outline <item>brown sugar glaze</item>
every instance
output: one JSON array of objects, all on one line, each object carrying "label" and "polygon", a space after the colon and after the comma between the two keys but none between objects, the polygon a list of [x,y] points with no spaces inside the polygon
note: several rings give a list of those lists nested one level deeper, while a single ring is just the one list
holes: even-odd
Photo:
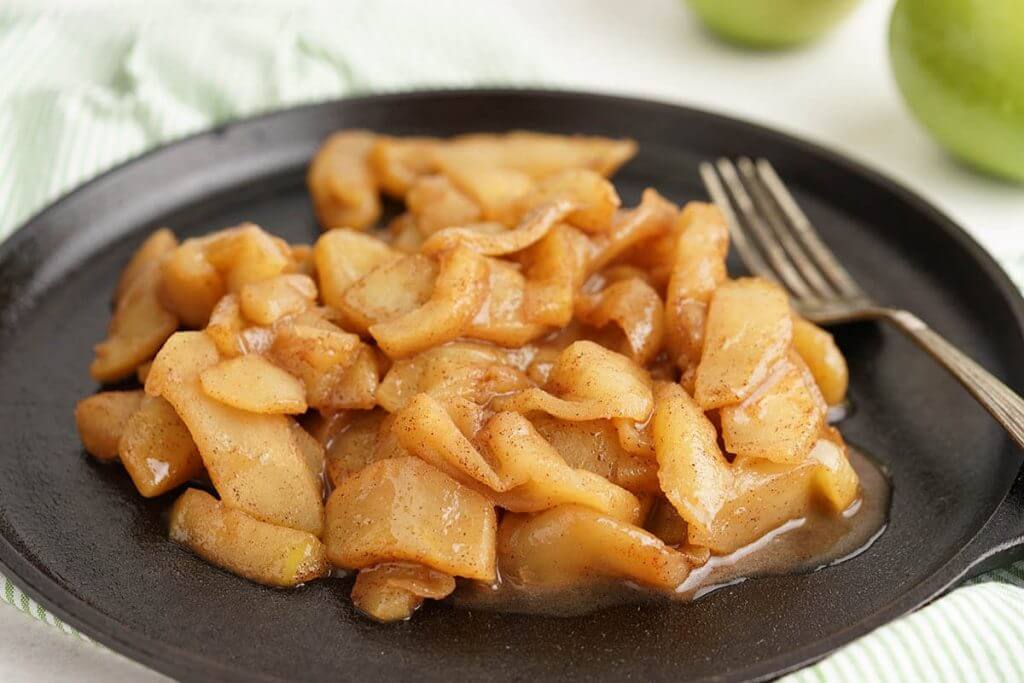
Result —
[{"label": "brown sugar glaze", "polygon": [[891,487],[884,470],[869,457],[851,447],[849,458],[860,479],[860,497],[841,515],[815,513],[787,522],[751,544],[725,556],[712,556],[704,566],[695,567],[685,582],[673,592],[657,591],[621,580],[602,580],[569,590],[539,589],[499,580],[493,584],[464,581],[447,601],[462,608],[558,616],[580,615],[615,605],[645,603],[656,601],[687,601],[697,599],[719,588],[760,576],[810,572],[848,560],[868,548],[884,529],[888,515]]}]

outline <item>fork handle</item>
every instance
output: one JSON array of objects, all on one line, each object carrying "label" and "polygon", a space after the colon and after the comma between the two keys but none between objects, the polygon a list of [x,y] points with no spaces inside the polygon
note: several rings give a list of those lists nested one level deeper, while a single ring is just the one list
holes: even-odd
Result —
[{"label": "fork handle", "polygon": [[929,327],[915,315],[905,310],[883,309],[880,313],[883,318],[891,322],[949,371],[1005,429],[1019,446],[1024,447],[1024,399]]}]

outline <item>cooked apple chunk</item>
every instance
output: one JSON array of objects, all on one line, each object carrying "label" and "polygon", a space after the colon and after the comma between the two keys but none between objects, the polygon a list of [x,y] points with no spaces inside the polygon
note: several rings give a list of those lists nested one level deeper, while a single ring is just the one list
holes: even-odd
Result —
[{"label": "cooked apple chunk", "polygon": [[83,446],[88,453],[99,460],[106,461],[116,460],[118,456],[118,445],[128,419],[140,407],[144,393],[137,391],[106,391],[95,394],[79,401],[75,407],[75,419]]},{"label": "cooked apple chunk", "polygon": [[302,274],[289,273],[246,285],[240,290],[239,299],[242,314],[249,320],[259,325],[271,325],[283,317],[300,313],[312,306],[317,297],[317,286],[310,277]]},{"label": "cooked apple chunk", "polygon": [[543,438],[526,418],[516,413],[504,412],[496,415],[488,422],[481,435],[481,441],[486,444],[494,460],[508,482],[523,482],[506,490],[488,494],[503,508],[516,512],[533,512],[568,503],[575,503],[589,507],[615,518],[639,524],[640,504],[635,495],[593,472],[569,466],[559,453]]},{"label": "cooked apple chunk", "polygon": [[136,251],[122,272],[115,289],[114,300],[116,301],[124,295],[138,277],[155,263],[159,263],[179,245],[173,232],[167,228],[160,228],[149,235]]},{"label": "cooked apple chunk", "polygon": [[625,341],[618,350],[631,358],[640,366],[645,366],[657,355],[661,348],[665,332],[664,305],[655,289],[640,278],[630,278],[612,283],[596,294],[581,296],[576,305],[576,315],[581,322],[599,328],[614,322],[621,331]]},{"label": "cooked apple chunk", "polygon": [[610,229],[613,216],[622,203],[613,185],[599,173],[588,169],[569,169],[542,179],[521,202],[522,206],[528,210],[546,203],[556,201],[568,201],[575,207],[566,218],[566,222],[588,233],[600,233]]},{"label": "cooked apple chunk", "polygon": [[158,295],[161,277],[159,262],[151,262],[134,276],[116,303],[114,313],[108,328],[107,338],[95,346],[95,356],[89,368],[91,376],[97,381],[107,383],[124,379],[135,373],[138,366],[152,359],[165,341],[178,328],[178,318],[161,305]]},{"label": "cooked apple chunk", "polygon": [[591,257],[588,261],[588,272],[592,273],[600,271],[634,246],[646,240],[669,231],[677,213],[677,207],[649,187],[643,193],[640,204],[631,209],[618,211],[614,217],[609,231],[592,236]]},{"label": "cooked apple chunk", "polygon": [[346,228],[365,230],[374,225],[380,216],[381,208],[376,179],[370,166],[369,157],[376,142],[376,136],[368,131],[352,130],[333,134],[323,144],[312,161],[307,176],[307,184],[319,224],[323,229]]},{"label": "cooked apple chunk", "polygon": [[503,403],[501,409],[527,413],[533,411],[545,412],[560,418],[570,420],[588,420],[623,417],[642,422],[647,420],[653,407],[653,397],[648,374],[628,358],[609,350],[594,342],[582,340],[570,344],[559,356],[549,375],[545,389],[530,388],[518,393]]},{"label": "cooked apple chunk", "polygon": [[514,230],[484,231],[470,227],[447,227],[433,234],[420,246],[423,253],[432,254],[441,252],[461,246],[483,255],[496,256],[509,254],[521,251],[542,239],[554,226],[572,210],[574,204],[564,200],[538,206],[526,215]]},{"label": "cooked apple chunk", "polygon": [[421,565],[410,563],[384,563],[359,571],[353,587],[351,597],[354,605],[361,611],[382,623],[408,619],[426,598],[438,600],[445,598],[455,590],[456,585],[453,577]]},{"label": "cooked apple chunk", "polygon": [[367,234],[347,229],[337,229],[324,233],[317,241],[314,247],[314,256],[321,297],[325,304],[338,309],[346,290],[354,283],[381,265],[398,259],[401,255],[379,239]]},{"label": "cooked apple chunk", "polygon": [[154,497],[176,488],[201,475],[204,470],[203,463],[192,437],[172,406],[161,397],[144,396],[138,408],[127,420],[118,447],[119,458],[139,492],[143,497]]},{"label": "cooked apple chunk", "polygon": [[632,454],[622,447],[617,429],[609,420],[579,421],[568,421],[541,414],[531,416],[530,421],[543,438],[558,452],[569,466],[590,471],[635,494],[661,492],[657,477],[657,463],[653,456],[653,448],[650,456]]},{"label": "cooked apple chunk", "polygon": [[528,283],[521,272],[515,265],[503,260],[483,257],[488,269],[487,294],[464,332],[465,337],[487,341],[507,347],[519,347],[543,335],[550,328],[530,318],[527,307]]},{"label": "cooked apple chunk", "polygon": [[303,414],[307,409],[305,390],[301,381],[260,356],[250,354],[224,360],[202,372],[200,376],[201,385],[206,395],[229,406],[253,413],[282,414]]},{"label": "cooked apple chunk", "polygon": [[499,567],[503,578],[521,586],[543,588],[570,588],[602,578],[626,579],[648,587],[673,590],[684,582],[691,570],[691,564],[686,555],[667,546],[654,535],[636,526],[578,505],[562,505],[534,515],[508,514],[503,518],[498,535]]},{"label": "cooked apple chunk", "polygon": [[171,404],[191,433],[212,481],[225,504],[268,523],[319,534],[323,523],[323,508],[319,481],[311,472],[293,437],[288,416],[251,413],[226,405],[207,396],[201,386],[200,375],[220,361],[214,342],[203,332],[180,332],[170,338],[157,356],[147,381],[146,390],[149,395],[163,397]]},{"label": "cooked apple chunk", "polygon": [[320,441],[325,447],[326,463],[326,472],[332,487],[337,488],[344,479],[358,472],[369,463],[376,461],[377,446],[383,429],[383,423],[388,414],[380,410],[356,411],[337,415],[331,419],[331,424]]},{"label": "cooked apple chunk", "polygon": [[703,344],[708,305],[715,290],[727,277],[725,262],[729,244],[727,224],[720,211],[713,205],[697,202],[690,202],[675,221],[679,235],[674,247],[674,257],[668,282],[665,306],[666,330],[666,343],[672,360],[685,370],[695,369],[700,360]]},{"label": "cooked apple chunk", "polygon": [[448,574],[487,581],[495,579],[495,544],[496,518],[493,504],[480,494],[462,485],[415,456],[377,461],[341,481],[328,500],[324,538],[329,559],[335,565],[349,569],[362,569],[382,562],[401,561],[415,562]]},{"label": "cooked apple chunk", "polygon": [[442,401],[458,398],[465,398],[482,405],[486,404],[494,397],[532,386],[523,373],[510,365],[508,352],[498,347],[472,342],[452,342],[420,353],[410,358],[395,361],[381,383],[377,397],[380,406],[391,412],[402,410],[417,394],[426,393]]},{"label": "cooked apple chunk", "polygon": [[527,131],[513,131],[505,134],[472,134],[462,135],[445,142],[431,150],[434,158],[454,164],[508,168],[515,169],[535,179],[541,179],[567,169],[579,168],[590,169],[606,177],[610,176],[622,165],[635,155],[638,145],[632,140],[577,135],[567,136]]},{"label": "cooked apple chunk", "polygon": [[222,276],[228,292],[238,293],[246,285],[275,277],[287,271],[292,263],[292,252],[287,243],[271,235],[253,223],[244,223],[238,226],[221,231],[201,240],[205,257]]},{"label": "cooked apple chunk", "polygon": [[824,497],[834,510],[843,510],[855,501],[858,491],[856,476],[846,458],[845,450],[834,441],[821,437],[806,458],[795,464],[773,462],[762,458],[738,457],[730,465],[719,448],[714,427],[693,399],[678,385],[663,382],[657,387],[658,401],[653,420],[656,453],[659,464],[659,479],[666,496],[688,525],[688,541],[709,548],[715,554],[728,554],[754,541],[787,521],[805,516]]},{"label": "cooked apple chunk", "polygon": [[401,199],[410,191],[416,180],[423,176],[436,172],[437,167],[433,154],[434,150],[445,142],[436,138],[422,137],[398,137],[378,136],[369,158],[371,168],[383,191],[396,198]]},{"label": "cooked apple chunk", "polygon": [[572,321],[576,299],[588,266],[590,243],[586,237],[572,226],[562,224],[554,227],[544,238],[523,253],[524,267],[527,278],[522,306],[525,319],[535,324],[563,327]]},{"label": "cooked apple chunk", "polygon": [[810,369],[828,405],[832,406],[841,404],[845,398],[849,377],[846,361],[830,333],[800,317],[795,317],[793,327],[793,347]]},{"label": "cooked apple chunk", "polygon": [[783,463],[797,463],[804,459],[818,438],[824,425],[826,407],[815,383],[800,366],[804,362],[794,354],[794,358],[780,361],[764,383],[741,403],[724,407],[720,410],[721,434],[727,451],[735,455],[760,458]]},{"label": "cooked apple chunk", "polygon": [[240,511],[229,508],[207,493],[197,489],[188,489],[178,499],[172,508],[170,518],[170,538],[188,548],[207,561],[254,582],[277,587],[292,587],[326,575],[328,570],[323,544],[312,533],[275,525],[255,519]]},{"label": "cooked apple chunk", "polygon": [[347,288],[336,306],[352,329],[364,334],[374,324],[396,319],[420,307],[430,299],[438,273],[438,266],[435,260],[420,254],[415,254],[384,262]]},{"label": "cooked apple chunk", "polygon": [[709,305],[701,360],[696,372],[695,399],[704,410],[735,404],[750,396],[787,352],[792,339],[792,318],[787,295],[778,285],[759,278],[743,278],[724,283],[715,290]]},{"label": "cooked apple chunk", "polygon": [[383,351],[391,358],[405,357],[439,344],[454,340],[468,327],[486,297],[488,281],[488,268],[482,258],[463,246],[442,255],[440,270],[430,298],[419,307],[398,317],[376,323],[370,326],[369,330]]},{"label": "cooked apple chunk", "polygon": [[465,194],[457,189],[447,177],[438,175],[429,175],[417,179],[410,188],[405,197],[406,205],[417,229],[423,237],[428,237],[441,230],[455,226],[463,226],[479,222],[483,216],[480,207]]},{"label": "cooked apple chunk", "polygon": [[494,491],[507,491],[513,486],[522,483],[526,479],[511,477],[497,464],[488,460],[473,444],[459,428],[443,404],[428,394],[422,393],[414,397],[404,409],[396,413],[392,429],[400,444],[411,453],[431,464],[457,481],[472,487],[479,483]]}]

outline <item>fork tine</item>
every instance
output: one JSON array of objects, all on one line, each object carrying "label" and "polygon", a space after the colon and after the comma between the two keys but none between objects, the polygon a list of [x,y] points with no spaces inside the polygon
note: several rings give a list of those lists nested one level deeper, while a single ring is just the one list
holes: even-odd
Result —
[{"label": "fork tine", "polygon": [[761,180],[784,215],[793,234],[827,277],[845,297],[867,298],[865,294],[820,238],[810,221],[800,208],[779,177],[770,163],[764,159],[757,159],[756,166]]},{"label": "fork tine", "polygon": [[775,281],[776,277],[759,253],[749,241],[733,210],[732,203],[717,174],[712,164],[708,162],[701,162],[699,166],[699,172],[703,182],[713,202],[725,216],[732,242],[748,270],[752,273]]},{"label": "fork tine", "polygon": [[749,190],[755,206],[788,257],[811,291],[811,296],[818,298],[835,298],[839,295],[832,284],[825,278],[819,267],[810,260],[807,254],[794,238],[777,204],[770,198],[769,193],[757,172],[754,164],[748,157],[741,157],[737,163],[741,176]]},{"label": "fork tine", "polygon": [[743,221],[753,234],[776,275],[776,279],[786,286],[795,298],[815,298],[779,242],[769,231],[742,182],[736,168],[730,160],[721,157],[716,165],[721,176],[732,195]]}]

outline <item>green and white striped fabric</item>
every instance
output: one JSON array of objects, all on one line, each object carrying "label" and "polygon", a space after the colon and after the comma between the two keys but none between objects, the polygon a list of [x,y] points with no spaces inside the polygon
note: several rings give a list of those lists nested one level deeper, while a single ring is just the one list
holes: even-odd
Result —
[{"label": "green and white striped fabric", "polygon": [[[228,119],[353,93],[439,85],[534,83],[569,85],[543,76],[542,52],[535,49],[526,20],[511,10],[495,6],[486,21],[460,14],[442,2],[414,3],[381,0],[283,10],[280,5],[260,7],[197,3],[92,8],[58,13],[8,7],[0,15],[0,239],[35,211],[94,175],[145,150]],[[971,681],[1024,680],[1024,563],[990,573],[911,615],[868,635],[817,665],[788,677],[788,681]],[[73,636],[83,637],[29,599],[8,580],[0,576],[0,597],[12,606]],[[409,59],[409,49],[429,44]],[[452,21],[459,21],[459,32],[449,30]]]}]

